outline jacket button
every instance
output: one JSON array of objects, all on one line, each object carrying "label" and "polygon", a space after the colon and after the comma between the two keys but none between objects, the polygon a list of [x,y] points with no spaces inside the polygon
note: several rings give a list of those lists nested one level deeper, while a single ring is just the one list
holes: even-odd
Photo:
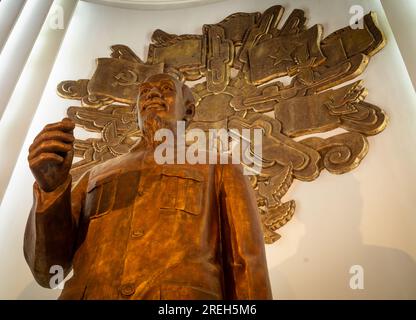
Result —
[{"label": "jacket button", "polygon": [[125,296],[130,296],[134,294],[135,290],[135,286],[132,284],[125,284],[121,286],[120,289],[121,294]]},{"label": "jacket button", "polygon": [[144,236],[144,231],[142,230],[136,230],[132,232],[132,237],[135,238],[139,238],[143,236]]}]

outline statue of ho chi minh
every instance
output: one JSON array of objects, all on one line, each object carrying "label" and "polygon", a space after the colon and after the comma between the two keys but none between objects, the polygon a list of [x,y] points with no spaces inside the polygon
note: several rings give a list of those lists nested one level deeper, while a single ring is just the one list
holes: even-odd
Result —
[{"label": "statue of ho chi minh", "polygon": [[144,136],[141,145],[132,152],[98,165],[86,172],[71,190],[72,180],[69,173],[73,157],[74,123],[69,118],[46,126],[35,139],[29,150],[29,164],[35,178],[33,206],[26,227],[24,245],[25,258],[37,282],[49,288],[51,266],[60,265],[67,275],[73,268],[73,277],[67,282],[59,299],[272,299],[266,263],[263,238],[255,197],[251,186],[240,165],[230,164],[156,164],[153,153],[159,142],[154,140],[154,133],[162,127],[176,132],[177,120],[191,120],[194,112],[194,101],[189,88],[168,74],[158,74],[150,77],[140,85],[138,107]]}]

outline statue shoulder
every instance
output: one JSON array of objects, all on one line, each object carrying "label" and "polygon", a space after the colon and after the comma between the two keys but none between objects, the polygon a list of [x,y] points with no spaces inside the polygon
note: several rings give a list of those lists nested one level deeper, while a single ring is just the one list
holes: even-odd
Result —
[{"label": "statue shoulder", "polygon": [[240,180],[237,178],[243,178],[245,177],[242,165],[240,164],[234,164],[233,165],[231,161],[229,163],[225,164],[219,164],[215,165],[215,169],[217,177],[223,182],[224,178],[228,180],[236,180],[234,181]]},{"label": "statue shoulder", "polygon": [[143,158],[145,154],[143,151],[137,151],[133,152],[130,152],[108,160],[93,167],[90,171],[90,178],[98,176],[105,174],[110,176],[112,172],[119,172],[131,166],[139,168],[138,164]]}]

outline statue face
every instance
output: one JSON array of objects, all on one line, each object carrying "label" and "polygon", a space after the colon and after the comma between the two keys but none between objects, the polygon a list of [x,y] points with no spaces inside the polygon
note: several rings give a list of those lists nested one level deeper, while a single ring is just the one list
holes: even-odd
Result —
[{"label": "statue face", "polygon": [[183,120],[185,115],[186,109],[183,96],[182,83],[177,80],[173,77],[167,74],[160,74],[149,77],[144,83],[142,83],[139,88],[139,95],[138,106],[140,117],[144,120],[155,117],[156,116],[170,123],[175,123],[179,120]]}]

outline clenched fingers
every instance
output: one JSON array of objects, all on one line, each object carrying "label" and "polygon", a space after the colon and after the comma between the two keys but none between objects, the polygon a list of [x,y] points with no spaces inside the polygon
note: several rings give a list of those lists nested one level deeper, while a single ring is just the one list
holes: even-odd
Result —
[{"label": "clenched fingers", "polygon": [[70,133],[74,130],[75,126],[75,122],[72,120],[68,118],[64,118],[63,120],[59,122],[46,125],[42,130],[36,137],[35,140],[41,135],[42,135],[46,132],[53,131],[61,131]]},{"label": "clenched fingers", "polygon": [[63,142],[56,140],[46,140],[33,147],[33,148],[29,150],[29,154],[28,159],[31,160],[40,155],[43,153],[60,153],[58,154],[66,153],[72,150],[72,144],[63,143]]},{"label": "clenched fingers", "polygon": [[36,137],[29,149],[29,153],[30,152],[36,148],[42,143],[48,141],[59,141],[65,143],[72,144],[75,140],[73,135],[74,134],[61,131],[60,131],[54,130],[56,131],[49,131],[43,132]]},{"label": "clenched fingers", "polygon": [[63,157],[58,155],[54,153],[42,153],[36,157],[30,160],[29,159],[29,164],[30,168],[35,169],[41,166],[45,163],[50,163],[59,164],[63,163],[64,159]]}]

